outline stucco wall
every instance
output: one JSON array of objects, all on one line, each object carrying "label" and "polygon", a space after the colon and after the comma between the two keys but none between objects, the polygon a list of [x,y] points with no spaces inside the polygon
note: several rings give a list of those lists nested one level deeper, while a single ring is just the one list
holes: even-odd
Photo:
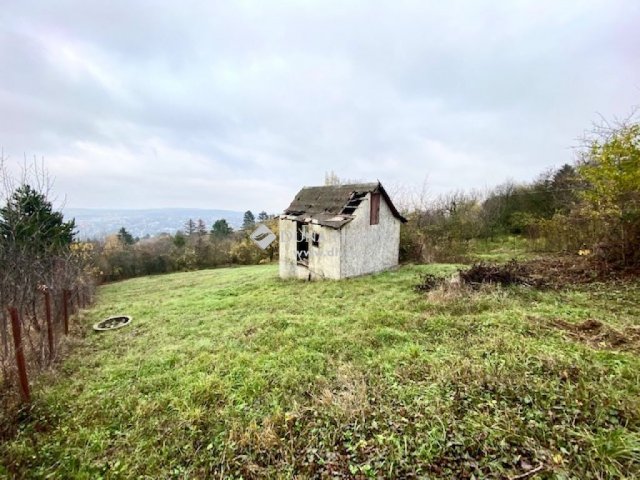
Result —
[{"label": "stucco wall", "polygon": [[340,258],[341,236],[340,231],[327,227],[311,224],[307,226],[309,238],[316,231],[319,235],[319,247],[314,247],[310,241],[308,266],[299,266],[297,261],[296,228],[296,221],[280,219],[279,268],[281,278],[293,278],[308,279],[310,274],[312,279],[319,279],[323,278],[334,279],[340,279]]},{"label": "stucco wall", "polygon": [[357,276],[384,270],[398,265],[400,230],[401,223],[393,214],[385,201],[381,197],[379,221],[378,225],[370,225],[370,208],[371,194],[368,194],[356,211],[356,217],[341,229],[342,238],[341,273],[343,277]]},{"label": "stucco wall", "polygon": [[341,263],[340,259],[341,255],[341,237],[340,230],[335,229],[318,225],[309,225],[309,236],[314,232],[320,234],[318,247],[310,245],[309,250],[309,265],[308,269],[312,276],[312,279],[319,279],[323,278],[330,279],[340,279],[340,273]]},{"label": "stucco wall", "polygon": [[283,219],[279,219],[279,273],[281,278],[297,278],[296,251],[296,222],[294,221]]}]

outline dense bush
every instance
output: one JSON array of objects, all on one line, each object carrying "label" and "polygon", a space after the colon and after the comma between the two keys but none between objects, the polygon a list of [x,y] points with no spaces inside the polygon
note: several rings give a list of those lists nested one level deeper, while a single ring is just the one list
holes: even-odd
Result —
[{"label": "dense bush", "polygon": [[579,212],[581,216],[597,223],[599,227],[591,240],[601,250],[601,254],[608,259],[627,265],[640,263],[640,252],[638,248],[640,244],[640,124],[624,124],[592,140],[588,148],[583,154],[578,169],[589,188],[581,192],[581,203]]},{"label": "dense bush", "polygon": [[467,252],[469,242],[481,235],[483,226],[482,211],[479,195],[472,193],[455,192],[456,193],[440,197],[425,207],[416,209],[406,214],[408,221],[401,230],[401,241],[400,252],[401,260],[423,262],[453,260],[460,258]]}]

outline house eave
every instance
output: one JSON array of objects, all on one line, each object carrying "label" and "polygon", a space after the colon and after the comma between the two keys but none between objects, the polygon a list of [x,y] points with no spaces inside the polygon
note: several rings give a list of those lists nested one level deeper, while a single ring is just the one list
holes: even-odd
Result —
[{"label": "house eave", "polygon": [[285,220],[300,222],[313,225],[317,225],[338,230],[353,220],[356,217],[352,215],[310,215],[302,214],[300,215],[284,214],[278,218]]}]

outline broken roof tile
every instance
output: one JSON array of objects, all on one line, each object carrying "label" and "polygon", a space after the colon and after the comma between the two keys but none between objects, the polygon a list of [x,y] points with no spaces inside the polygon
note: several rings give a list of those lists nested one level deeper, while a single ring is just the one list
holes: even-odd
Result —
[{"label": "broken roof tile", "polygon": [[407,221],[399,213],[391,201],[388,195],[380,183],[367,183],[309,187],[305,187],[300,190],[290,205],[284,212],[287,218],[308,222],[312,220],[318,224],[336,228],[340,228],[353,219],[355,215],[347,214],[356,212],[359,202],[353,202],[348,208],[350,212],[342,212],[352,199],[364,197],[367,193],[380,192],[385,199],[394,216],[403,222]]}]

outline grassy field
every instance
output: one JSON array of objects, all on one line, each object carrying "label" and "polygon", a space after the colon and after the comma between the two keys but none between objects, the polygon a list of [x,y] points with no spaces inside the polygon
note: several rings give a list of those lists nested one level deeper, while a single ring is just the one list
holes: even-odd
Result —
[{"label": "grassy field", "polygon": [[[30,478],[189,478],[428,477],[433,478],[510,477],[536,472],[537,478],[633,478],[640,475],[640,358],[634,340],[640,320],[640,284],[594,285],[560,291],[536,291],[522,287],[485,289],[479,292],[414,292],[421,273],[448,275],[456,270],[452,265],[411,266],[373,276],[337,282],[279,281],[276,266],[233,268],[141,278],[101,287],[97,305],[79,319],[86,328],[99,319],[120,313],[134,316],[132,325],[113,332],[86,334],[58,371],[34,385],[35,402],[15,437],[0,447],[0,456],[6,476]],[[599,337],[580,327],[588,318],[602,321]]]},{"label": "grassy field", "polygon": [[528,245],[531,243],[526,239],[520,236],[502,236],[492,240],[486,239],[472,239],[468,247],[468,260],[472,262],[505,262],[512,259],[521,260],[527,260],[535,257]]}]

